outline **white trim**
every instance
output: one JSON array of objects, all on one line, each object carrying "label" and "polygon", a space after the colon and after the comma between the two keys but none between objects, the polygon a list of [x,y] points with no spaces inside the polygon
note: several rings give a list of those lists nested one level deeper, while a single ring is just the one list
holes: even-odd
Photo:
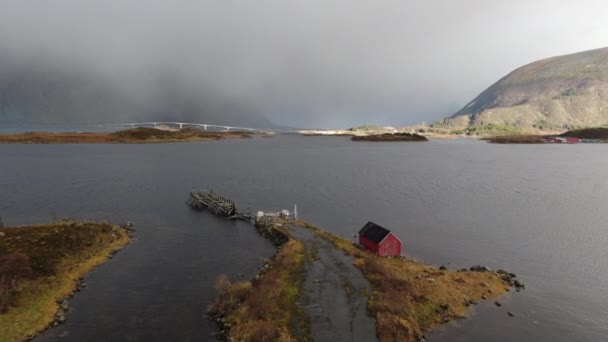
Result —
[{"label": "white trim", "polygon": [[382,239],[378,244],[378,246],[390,235],[392,234],[401,244],[403,247],[403,243],[402,242],[396,235],[389,231],[389,234],[386,235],[385,238]]}]

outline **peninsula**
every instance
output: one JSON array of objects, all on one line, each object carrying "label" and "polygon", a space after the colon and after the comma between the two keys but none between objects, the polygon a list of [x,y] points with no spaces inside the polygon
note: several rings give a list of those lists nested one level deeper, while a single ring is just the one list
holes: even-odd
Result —
[{"label": "peninsula", "polygon": [[0,228],[0,305],[0,341],[7,342],[28,340],[47,328],[64,322],[69,308],[68,298],[86,286],[82,278],[95,267],[103,263],[115,253],[129,243],[131,229],[127,226],[119,226],[105,223],[71,220],[63,220],[54,223],[26,226]]},{"label": "peninsula", "polygon": [[58,144],[80,144],[115,143],[151,143],[205,141],[227,139],[248,138],[252,137],[251,133],[235,131],[233,132],[209,132],[196,129],[186,128],[178,130],[165,130],[141,127],[115,132],[63,132],[59,133],[43,132],[33,132],[9,134],[0,134],[0,143],[7,143]]},{"label": "peninsula", "polygon": [[[504,295],[512,287],[519,289],[524,287],[512,273],[502,270],[494,271],[482,266],[474,266],[468,269],[450,270],[443,266],[437,268],[407,257],[381,257],[357,247],[351,242],[299,220],[279,219],[269,223],[256,223],[257,231],[278,246],[277,253],[260,268],[260,272],[253,280],[231,283],[226,276],[221,276],[215,281],[219,294],[216,301],[209,306],[209,315],[221,325],[219,340],[256,341],[264,340],[305,341],[319,338],[352,340],[353,336],[364,336],[364,340],[395,341],[423,341],[427,331],[451,320],[466,317],[470,305]],[[497,300],[496,307],[503,306]]]}]

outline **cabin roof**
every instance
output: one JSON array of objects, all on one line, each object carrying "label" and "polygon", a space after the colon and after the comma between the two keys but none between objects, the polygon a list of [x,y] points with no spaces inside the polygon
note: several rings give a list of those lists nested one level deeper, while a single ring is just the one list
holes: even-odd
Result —
[{"label": "cabin roof", "polygon": [[359,231],[359,235],[371,241],[378,243],[378,244],[388,236],[392,232],[370,221]]}]

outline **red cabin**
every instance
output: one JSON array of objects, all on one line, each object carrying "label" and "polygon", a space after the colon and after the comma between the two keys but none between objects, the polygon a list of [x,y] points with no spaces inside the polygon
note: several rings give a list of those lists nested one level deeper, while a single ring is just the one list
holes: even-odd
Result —
[{"label": "red cabin", "polygon": [[363,246],[368,250],[379,256],[400,256],[401,254],[402,243],[400,239],[395,236],[392,232],[372,222],[368,222],[359,232],[359,244]]}]

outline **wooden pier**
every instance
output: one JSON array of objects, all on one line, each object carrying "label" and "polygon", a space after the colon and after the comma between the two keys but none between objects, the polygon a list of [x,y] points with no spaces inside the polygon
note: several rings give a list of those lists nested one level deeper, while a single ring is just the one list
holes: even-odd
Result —
[{"label": "wooden pier", "polygon": [[215,215],[229,217],[238,216],[235,202],[227,197],[218,194],[212,191],[203,190],[201,191],[191,191],[187,204],[193,208],[198,209],[207,209]]}]

